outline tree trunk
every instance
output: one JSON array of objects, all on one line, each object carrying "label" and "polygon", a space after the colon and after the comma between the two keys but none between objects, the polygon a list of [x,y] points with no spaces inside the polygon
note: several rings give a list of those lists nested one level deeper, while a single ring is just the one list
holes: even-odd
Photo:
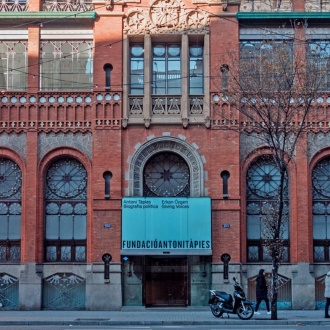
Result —
[{"label": "tree trunk", "polygon": [[271,307],[271,319],[273,320],[277,320],[277,308],[278,290],[277,284],[278,282],[278,265],[274,257],[273,259],[272,278],[272,288]]}]

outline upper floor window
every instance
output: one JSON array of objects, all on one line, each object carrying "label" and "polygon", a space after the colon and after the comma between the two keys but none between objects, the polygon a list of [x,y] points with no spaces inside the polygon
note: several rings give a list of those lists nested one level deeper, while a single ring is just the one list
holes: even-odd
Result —
[{"label": "upper floor window", "polygon": [[21,196],[22,174],[20,169],[16,163],[8,159],[0,158],[0,262],[20,262],[21,240]]},{"label": "upper floor window", "polygon": [[75,262],[81,262],[86,261],[87,202],[87,172],[81,163],[74,159],[66,158],[57,161],[51,165],[46,174],[45,201],[45,260],[57,262],[62,261]]},{"label": "upper floor window", "polygon": [[[163,35],[163,41],[158,37],[148,34],[141,38],[135,38],[124,44],[124,53],[129,57],[124,70],[124,92],[127,96],[127,106],[124,106],[124,117],[130,117],[130,123],[143,121],[148,128],[151,122],[148,117],[153,117],[152,124],[163,122],[165,117],[171,117],[172,122],[181,123],[186,127],[189,122],[193,123],[202,122],[208,124],[209,120],[202,119],[209,111],[209,107],[205,107],[208,102],[209,95],[204,89],[209,87],[205,75],[208,75],[208,54],[204,52],[204,48],[209,46],[209,35],[185,35],[176,34],[171,37]],[[193,115],[193,121],[186,120]]]},{"label": "upper floor window", "polygon": [[0,90],[25,90],[27,86],[27,61],[28,57],[27,52],[27,41],[0,41]]},{"label": "upper floor window", "polygon": [[129,93],[132,94],[141,94],[141,96],[144,92],[144,52],[143,45],[132,45],[130,48],[130,89]]},{"label": "upper floor window", "polygon": [[153,57],[152,74],[152,94],[159,94],[163,95],[168,94],[172,94],[181,95],[181,49],[180,45],[176,44],[154,44],[152,50]]},{"label": "upper floor window", "polygon": [[240,42],[240,84],[242,88],[248,90],[265,89],[265,85],[274,90],[283,89],[287,89],[292,87],[293,79],[293,75],[288,74],[293,70],[293,42],[289,40],[245,40]]},{"label": "upper floor window", "polygon": [[41,90],[66,90],[70,89],[79,90],[91,90],[93,82],[93,41],[41,41]]},{"label": "upper floor window", "polygon": [[199,45],[190,45],[189,50],[189,80],[190,78],[189,87],[189,93],[190,95],[194,95],[203,94],[204,90],[203,86],[204,74],[203,46]]},{"label": "upper floor window", "polygon": [[307,69],[309,73],[307,76],[307,78],[312,74],[311,80],[316,78],[316,84],[319,90],[330,90],[330,40],[314,40],[309,42],[308,41],[306,54],[307,58]]}]

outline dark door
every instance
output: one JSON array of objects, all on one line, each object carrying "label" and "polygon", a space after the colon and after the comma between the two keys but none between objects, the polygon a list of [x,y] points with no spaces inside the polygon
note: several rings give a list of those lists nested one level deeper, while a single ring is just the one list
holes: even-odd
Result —
[{"label": "dark door", "polygon": [[188,301],[187,296],[187,258],[185,257],[164,258],[160,257],[146,257],[146,280],[145,285],[146,295],[146,306],[186,306]]}]

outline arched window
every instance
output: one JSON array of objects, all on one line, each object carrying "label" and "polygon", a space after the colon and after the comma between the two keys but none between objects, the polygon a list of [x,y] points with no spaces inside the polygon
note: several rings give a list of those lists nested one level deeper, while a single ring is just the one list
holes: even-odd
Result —
[{"label": "arched window", "polygon": [[312,174],[313,196],[313,229],[314,251],[314,262],[328,262],[330,259],[329,247],[330,243],[330,176],[330,158],[327,158],[320,161],[315,167]]},{"label": "arched window", "polygon": [[156,154],[148,160],[144,168],[144,174],[143,195],[146,197],[157,197],[155,196],[164,197],[190,197],[190,179],[189,168],[184,159],[175,153],[166,152]]},{"label": "arched window", "polygon": [[[271,259],[264,244],[269,237],[265,231],[265,226],[264,222],[266,217],[270,217],[270,210],[274,208],[277,198],[280,181],[280,173],[278,168],[270,156],[264,156],[252,164],[248,170],[247,175],[246,203],[247,225],[247,253],[248,261],[270,261]],[[289,221],[284,221],[283,225],[282,236],[284,244],[284,250],[283,261],[289,261]],[[285,204],[284,213],[288,220],[289,210],[288,183],[286,179],[284,194]]]},{"label": "arched window", "polygon": [[0,158],[0,262],[20,262],[21,224],[21,196],[22,174],[18,165],[9,159],[4,158]]},{"label": "arched window", "polygon": [[67,158],[56,161],[52,164],[46,173],[45,188],[45,257],[46,261],[53,262],[73,261],[82,262],[86,260],[86,237],[87,215],[87,172],[81,163],[73,159]]}]

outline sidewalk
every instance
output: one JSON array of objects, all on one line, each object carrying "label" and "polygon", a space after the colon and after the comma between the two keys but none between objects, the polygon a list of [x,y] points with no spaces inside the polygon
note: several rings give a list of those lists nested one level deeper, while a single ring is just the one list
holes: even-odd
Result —
[{"label": "sidewalk", "polygon": [[324,319],[324,310],[278,310],[278,320],[271,320],[269,315],[263,310],[260,315],[256,315],[248,321],[239,319],[237,315],[231,315],[228,319],[226,313],[224,318],[217,318],[212,315],[208,307],[194,308],[149,308],[123,307],[121,311],[10,311],[0,310],[0,326],[9,325],[97,325],[109,326],[136,325],[216,325],[220,324],[235,325],[241,324],[258,325],[270,324],[285,325],[330,325],[330,319]]}]

